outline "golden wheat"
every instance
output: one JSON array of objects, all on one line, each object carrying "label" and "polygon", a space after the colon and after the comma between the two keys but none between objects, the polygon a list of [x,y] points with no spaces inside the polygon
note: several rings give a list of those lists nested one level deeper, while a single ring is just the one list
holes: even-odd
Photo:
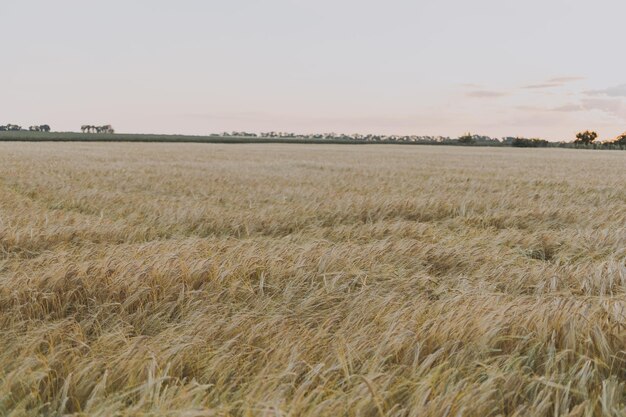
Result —
[{"label": "golden wheat", "polygon": [[305,145],[84,144],[1,144],[0,152],[0,415],[179,416],[586,416],[626,415],[626,152],[542,150],[444,147]]}]

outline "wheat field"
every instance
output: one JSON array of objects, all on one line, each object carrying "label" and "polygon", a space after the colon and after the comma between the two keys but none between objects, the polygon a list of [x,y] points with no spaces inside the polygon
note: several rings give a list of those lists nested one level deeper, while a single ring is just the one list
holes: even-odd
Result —
[{"label": "wheat field", "polygon": [[268,145],[77,143],[0,143],[0,416],[601,416],[626,416],[626,152],[549,149],[512,149],[377,145]]}]

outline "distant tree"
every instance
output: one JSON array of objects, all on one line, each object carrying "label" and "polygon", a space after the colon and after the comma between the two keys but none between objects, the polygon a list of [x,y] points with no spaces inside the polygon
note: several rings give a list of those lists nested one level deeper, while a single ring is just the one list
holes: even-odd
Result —
[{"label": "distant tree", "polygon": [[467,133],[458,138],[458,142],[462,144],[470,144],[474,143],[474,139],[471,133]]},{"label": "distant tree", "polygon": [[602,146],[607,147],[614,147],[616,146],[620,148],[626,147],[626,132],[625,132],[615,138],[614,139],[602,142]]},{"label": "distant tree", "polygon": [[35,126],[31,126],[27,129],[30,131],[39,132],[50,132],[50,126],[48,125],[33,125]]},{"label": "distant tree", "polygon": [[624,133],[620,135],[612,141],[609,143],[622,146],[626,146],[626,133]]},{"label": "distant tree", "polygon": [[573,143],[578,144],[588,145],[593,143],[598,136],[596,132],[594,131],[588,131],[588,130],[584,132],[580,132],[576,135],[576,139]]},{"label": "distant tree", "polygon": [[518,138],[514,138],[511,143],[511,146],[516,147],[547,147],[549,144],[549,142],[543,139],[533,138],[534,139]]}]

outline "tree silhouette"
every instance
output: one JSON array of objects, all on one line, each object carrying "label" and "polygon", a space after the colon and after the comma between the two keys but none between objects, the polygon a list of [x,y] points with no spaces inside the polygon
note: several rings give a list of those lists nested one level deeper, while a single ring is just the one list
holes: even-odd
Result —
[{"label": "tree silhouette", "polygon": [[458,142],[462,144],[470,144],[474,143],[474,139],[471,133],[467,133],[458,138]]},{"label": "tree silhouette", "polygon": [[617,145],[625,146],[626,144],[626,133],[623,133],[610,142],[610,144]]},{"label": "tree silhouette", "polygon": [[593,143],[598,136],[596,132],[594,131],[588,131],[588,130],[584,132],[579,132],[576,136],[576,140],[573,142],[576,144],[582,144],[587,145]]}]

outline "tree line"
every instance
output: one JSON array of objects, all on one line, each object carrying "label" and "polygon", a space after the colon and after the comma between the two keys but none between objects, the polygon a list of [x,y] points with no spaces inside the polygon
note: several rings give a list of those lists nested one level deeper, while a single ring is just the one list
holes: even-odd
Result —
[{"label": "tree line", "polygon": [[214,137],[265,138],[280,138],[289,139],[296,138],[310,140],[343,140],[363,142],[387,142],[459,145],[525,147],[529,148],[550,147],[609,149],[621,149],[626,147],[626,132],[612,140],[601,142],[596,141],[598,136],[596,132],[588,131],[578,133],[573,141],[552,142],[539,138],[508,137],[498,138],[492,138],[488,136],[466,133],[457,138],[438,136],[398,135],[350,134],[334,133],[299,134],[287,132],[263,132],[259,134],[242,131],[235,131],[210,134]]},{"label": "tree line", "polygon": [[106,133],[111,134],[115,133],[115,131],[111,125],[104,125],[100,126],[90,125],[82,125],[80,130],[84,133]]},{"label": "tree line", "polygon": [[[601,142],[597,142],[598,134],[594,131],[586,131],[577,133],[574,141],[570,142],[557,142],[557,145],[563,147],[575,147],[599,149],[620,149],[626,146],[626,133],[624,133],[611,140]],[[517,147],[547,147],[551,145],[551,143],[545,140],[539,139],[533,139],[515,138],[511,145]]]},{"label": "tree line", "polygon": [[[496,146],[504,146],[534,148],[559,147],[593,149],[626,149],[626,132],[611,140],[601,142],[597,141],[598,135],[595,131],[586,131],[578,133],[573,141],[552,142],[539,138],[508,137],[498,138],[492,138],[488,136],[466,133],[457,138],[453,138],[445,136],[397,135],[360,134],[326,133],[301,134],[273,131],[269,132],[253,133],[242,131],[224,132],[211,134],[210,137],[250,138],[254,142],[254,138],[317,141],[332,141],[366,143],[405,143],[451,145]],[[111,125],[81,125],[81,133],[103,133],[112,134],[116,132]],[[30,126],[28,130],[32,132],[52,132],[48,124]],[[13,132],[26,130],[15,124],[0,125],[0,131],[6,131]]]},{"label": "tree line", "polygon": [[[50,132],[51,130],[50,126],[46,124],[42,124],[44,125],[39,125],[29,126],[28,131],[46,132]],[[13,124],[8,124],[6,125],[0,125],[0,131],[20,131],[24,130],[21,126]]]},{"label": "tree line", "polygon": [[[22,126],[15,124],[8,124],[6,125],[0,125],[0,131],[9,131],[14,132],[19,131],[44,132],[51,132],[51,127],[47,124],[30,126],[28,129],[24,129]],[[100,126],[90,125],[82,125],[80,130],[84,133],[107,133],[112,134],[116,132],[111,125],[104,125]]]}]

